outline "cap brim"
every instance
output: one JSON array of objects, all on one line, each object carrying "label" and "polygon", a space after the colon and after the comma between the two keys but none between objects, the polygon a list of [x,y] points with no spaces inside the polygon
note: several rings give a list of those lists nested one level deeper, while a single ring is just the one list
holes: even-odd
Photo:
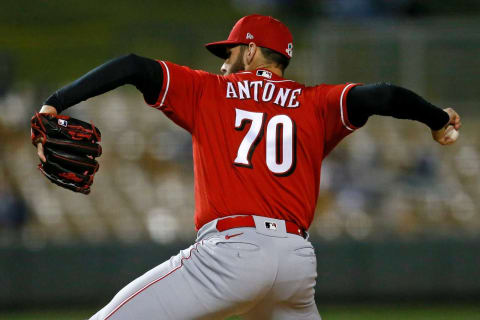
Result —
[{"label": "cap brim", "polygon": [[212,53],[216,56],[222,59],[228,59],[227,48],[230,47],[240,44],[242,44],[237,41],[227,40],[223,40],[225,41],[221,41],[205,44],[205,47]]}]

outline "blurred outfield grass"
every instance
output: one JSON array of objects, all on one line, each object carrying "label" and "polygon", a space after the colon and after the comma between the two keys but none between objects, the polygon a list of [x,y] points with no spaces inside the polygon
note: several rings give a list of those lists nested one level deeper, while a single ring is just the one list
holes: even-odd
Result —
[{"label": "blurred outfield grass", "polygon": [[[319,306],[319,310],[323,320],[378,320],[382,319],[395,320],[405,319],[412,320],[452,320],[480,320],[480,305],[410,305],[402,305],[398,306],[388,305],[365,305],[360,305]],[[78,310],[68,310],[64,310],[32,311],[0,313],[0,320],[45,320],[49,319],[64,320],[77,320],[86,319],[93,314],[95,310],[86,309]],[[231,318],[227,320],[240,320],[240,318]]]}]

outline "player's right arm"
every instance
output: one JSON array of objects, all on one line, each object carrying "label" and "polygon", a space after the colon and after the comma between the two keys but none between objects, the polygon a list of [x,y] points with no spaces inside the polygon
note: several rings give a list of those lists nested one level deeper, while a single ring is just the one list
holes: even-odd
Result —
[{"label": "player's right arm", "polygon": [[[150,104],[154,104],[158,97],[162,87],[163,81],[163,71],[158,61],[138,56],[134,54],[130,54],[109,61],[94,69],[73,82],[53,93],[44,103],[40,111],[42,113],[48,113],[55,114],[60,113],[66,109],[80,102],[107,92],[126,84],[134,85],[143,95],[146,102]],[[37,147],[38,155],[42,161],[46,161],[43,151],[42,144],[38,142]]]},{"label": "player's right arm", "polygon": [[431,129],[432,135],[434,140],[443,145],[453,144],[457,138],[449,136],[449,131],[454,129],[459,130],[461,126],[460,116],[451,108],[442,109],[433,105],[415,93],[407,89],[387,83],[377,83],[353,87],[348,94],[347,99],[347,106],[348,118],[353,125],[359,127],[365,124],[370,116],[375,115],[390,116],[401,119],[409,119],[418,121],[424,123]]}]

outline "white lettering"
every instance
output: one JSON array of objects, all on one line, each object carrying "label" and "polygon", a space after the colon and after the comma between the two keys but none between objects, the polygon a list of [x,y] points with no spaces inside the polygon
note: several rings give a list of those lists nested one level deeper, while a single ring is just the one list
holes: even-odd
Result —
[{"label": "white lettering", "polygon": [[227,87],[226,98],[238,98],[237,93],[236,95],[235,89],[232,83],[231,82],[227,82]]},{"label": "white lettering", "polygon": [[295,101],[297,97],[301,92],[302,89],[298,88],[298,89],[293,90],[291,95],[290,98],[288,108],[295,108],[299,106],[299,102],[297,101]]},{"label": "white lettering", "polygon": [[265,102],[267,102],[271,100],[273,96],[275,88],[275,86],[273,83],[269,82],[267,82],[264,88],[262,96],[262,100]]},{"label": "white lettering", "polygon": [[[302,92],[302,88],[294,88],[296,89],[280,87],[272,81],[255,81],[244,80],[236,82],[227,82],[226,94],[226,98],[243,99],[241,100],[252,99],[257,102],[261,99],[262,102],[272,102],[275,104],[285,108],[296,108],[300,106],[300,103],[297,99]],[[253,94],[252,90],[253,87]]]},{"label": "white lettering", "polygon": [[288,96],[291,90],[290,88],[279,88],[279,90],[276,97],[274,101],[274,104],[280,105],[285,108],[285,104]]},{"label": "white lettering", "polygon": [[248,81],[246,80],[244,80],[242,85],[242,82],[238,82],[239,99],[250,99],[250,94]]},{"label": "white lettering", "polygon": [[263,83],[262,81],[253,81],[250,83],[250,87],[254,86],[254,97],[253,97],[255,101],[258,101],[258,88],[261,87],[262,87]]}]

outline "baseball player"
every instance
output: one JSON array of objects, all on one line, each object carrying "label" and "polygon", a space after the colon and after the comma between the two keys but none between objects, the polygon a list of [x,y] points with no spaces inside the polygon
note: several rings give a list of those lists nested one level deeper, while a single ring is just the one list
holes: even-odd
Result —
[{"label": "baseball player", "polygon": [[[293,53],[293,40],[289,28],[270,16],[250,15],[240,19],[233,28],[227,40],[207,44],[205,48],[224,60],[220,75],[192,69],[166,61],[148,59],[131,54],[110,61],[91,71],[71,84],[57,91],[46,100],[40,112],[56,114],[82,101],[126,84],[132,84],[142,93],[147,104],[159,110],[192,135],[195,183],[195,225],[198,232],[196,243],[127,285],[102,309],[92,316],[92,320],[160,319],[223,319],[237,314],[245,319],[320,319],[314,299],[314,289],[316,282],[316,257],[307,232],[313,218],[318,193],[322,161],[342,139],[366,123],[369,116],[378,115],[420,121],[430,128],[435,141],[443,145],[454,143],[461,125],[459,115],[452,109],[439,109],[411,91],[388,83],[366,84],[349,83],[333,85],[325,84],[309,87],[283,77]],[[40,143],[38,151],[41,162],[46,160]]]}]

